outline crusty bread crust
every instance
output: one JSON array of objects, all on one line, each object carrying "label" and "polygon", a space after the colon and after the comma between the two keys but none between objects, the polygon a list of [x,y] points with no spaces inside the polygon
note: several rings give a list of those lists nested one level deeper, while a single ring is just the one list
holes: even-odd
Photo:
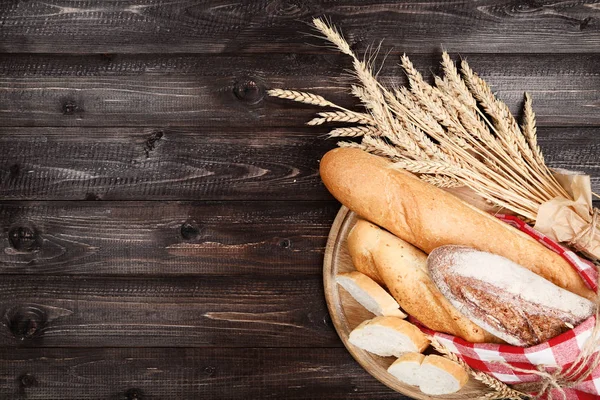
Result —
[{"label": "crusty bread crust", "polygon": [[425,358],[425,355],[421,353],[413,352],[409,352],[404,354],[395,361],[392,365],[397,363],[406,362],[414,362],[420,364],[422,363]]},{"label": "crusty bread crust", "polygon": [[328,152],[320,162],[320,172],[322,180],[331,193],[342,203],[361,216],[385,228],[394,234],[428,253],[439,246],[452,244],[467,246],[506,257],[563,288],[590,299],[595,297],[594,292],[588,288],[573,268],[561,257],[525,234],[492,216],[469,205],[456,197],[421,180],[409,173],[392,169],[390,162],[381,157],[375,156],[358,149],[338,148]]},{"label": "crusty bread crust", "polygon": [[444,297],[429,277],[427,269],[427,255],[415,247],[365,220],[359,220],[356,225],[361,227],[356,232],[355,240],[352,246],[360,246],[365,243],[367,248],[356,252],[368,251],[386,285],[403,310],[429,328],[434,330],[451,334],[476,343],[493,342],[498,340],[457,311],[455,307]]},{"label": "crusty bread crust", "polygon": [[348,250],[355,268],[360,272],[371,278],[375,282],[383,286],[385,285],[376,268],[372,255],[372,251],[376,246],[378,241],[378,237],[366,235],[364,231],[369,229],[368,223],[365,221],[360,221],[350,230],[347,240]]}]

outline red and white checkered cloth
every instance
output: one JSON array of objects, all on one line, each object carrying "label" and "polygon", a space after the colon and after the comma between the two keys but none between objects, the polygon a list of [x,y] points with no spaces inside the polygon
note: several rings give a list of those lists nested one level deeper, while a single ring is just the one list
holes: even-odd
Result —
[{"label": "red and white checkered cloth", "polygon": [[[491,374],[501,381],[510,384],[536,381],[540,379],[537,375],[515,371],[497,361],[502,361],[520,369],[530,369],[535,370],[536,365],[545,365],[548,372],[553,372],[559,366],[564,368],[572,364],[586,341],[590,336],[596,318],[592,316],[576,327],[542,344],[526,348],[508,345],[486,344],[475,344],[450,335],[423,329],[431,334],[449,350],[457,354],[470,366],[474,369]],[[515,217],[502,215],[496,217],[526,233],[565,258],[577,271],[591,289],[597,290],[597,270],[593,264],[580,258],[574,253],[534,230],[527,224]],[[564,389],[568,400],[600,399],[600,366],[586,380],[571,389]],[[560,393],[556,389],[551,392],[554,399],[561,399]]]}]

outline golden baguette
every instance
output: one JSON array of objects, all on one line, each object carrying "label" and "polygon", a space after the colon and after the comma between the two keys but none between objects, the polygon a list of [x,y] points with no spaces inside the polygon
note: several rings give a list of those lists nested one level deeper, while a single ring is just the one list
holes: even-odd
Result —
[{"label": "golden baguette", "polygon": [[595,293],[589,289],[568,262],[524,233],[490,215],[467,204],[456,197],[421,180],[407,172],[394,170],[390,161],[354,148],[338,148],[327,152],[320,164],[321,178],[328,189],[339,201],[361,216],[388,230],[397,236],[428,253],[437,247],[450,244],[468,246],[505,257],[565,289],[589,299],[595,298]]},{"label": "golden baguette", "polygon": [[427,271],[427,255],[410,244],[385,231],[365,220],[358,220],[350,235],[354,237],[349,243],[350,254],[368,254],[376,267],[381,278],[403,310],[429,328],[433,330],[448,333],[476,343],[497,342],[496,338],[472,322],[458,311],[441,293],[430,278]]}]

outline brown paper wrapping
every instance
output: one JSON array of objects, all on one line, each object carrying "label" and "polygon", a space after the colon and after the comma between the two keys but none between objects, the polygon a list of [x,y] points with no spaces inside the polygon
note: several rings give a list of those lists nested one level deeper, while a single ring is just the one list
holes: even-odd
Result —
[{"label": "brown paper wrapping", "polygon": [[558,181],[572,197],[573,200],[558,197],[542,204],[539,208],[534,228],[555,241],[568,244],[592,258],[596,260],[600,259],[600,232],[593,219],[592,194],[590,176],[582,173],[558,169],[554,171],[554,175]]}]

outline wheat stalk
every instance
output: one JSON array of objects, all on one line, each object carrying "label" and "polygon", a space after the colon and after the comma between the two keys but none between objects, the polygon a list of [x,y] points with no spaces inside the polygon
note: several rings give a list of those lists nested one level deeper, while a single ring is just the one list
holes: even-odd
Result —
[{"label": "wheat stalk", "polygon": [[507,106],[494,95],[489,85],[472,70],[466,61],[462,61],[460,71],[445,51],[442,55],[443,77],[434,77],[434,85],[428,84],[406,55],[401,56],[401,64],[408,78],[409,87],[388,89],[378,81],[373,65],[374,55],[365,60],[358,58],[336,28],[320,19],[314,19],[313,23],[323,36],[341,52],[350,56],[357,84],[351,85],[350,92],[360,100],[367,112],[361,113],[343,108],[316,94],[292,90],[274,89],[268,92],[272,96],[335,109],[318,113],[317,117],[309,121],[308,125],[320,125],[332,122],[348,123],[360,125],[334,129],[329,133],[330,137],[354,138],[360,142],[343,141],[337,144],[342,147],[354,147],[393,160],[392,167],[407,170],[416,174],[423,180],[439,187],[467,186],[489,203],[509,210],[534,222],[540,205],[558,196],[570,199],[569,195],[558,183],[545,163],[537,141],[534,115],[529,96],[525,99],[523,126],[519,126]]},{"label": "wheat stalk", "polygon": [[379,132],[377,128],[372,126],[359,126],[355,127],[350,127],[338,128],[334,129],[328,133],[328,137],[358,137],[368,135],[379,136]]},{"label": "wheat stalk", "polygon": [[535,114],[533,110],[531,98],[528,93],[525,93],[524,112],[524,120],[522,130],[525,137],[531,149],[536,160],[538,165],[545,165],[544,158],[541,150],[537,142],[537,132],[536,125]]},{"label": "wheat stalk", "polygon": [[322,96],[306,92],[292,90],[278,89],[273,89],[266,91],[270,96],[294,101],[324,107],[331,107],[338,108],[338,106],[322,97]]},{"label": "wheat stalk", "polygon": [[311,126],[320,125],[331,122],[335,122],[354,123],[366,125],[374,125],[375,122],[371,116],[367,114],[355,112],[347,111],[334,111],[330,112],[322,112],[318,113],[319,117],[313,119],[306,123]]},{"label": "wheat stalk", "polygon": [[454,178],[442,175],[435,175],[420,175],[420,179],[433,185],[438,187],[445,188],[453,188],[465,186],[461,182]]},{"label": "wheat stalk", "polygon": [[363,144],[354,142],[342,141],[338,141],[337,144],[338,147],[347,148],[357,148],[363,150],[367,150],[367,147]]}]

